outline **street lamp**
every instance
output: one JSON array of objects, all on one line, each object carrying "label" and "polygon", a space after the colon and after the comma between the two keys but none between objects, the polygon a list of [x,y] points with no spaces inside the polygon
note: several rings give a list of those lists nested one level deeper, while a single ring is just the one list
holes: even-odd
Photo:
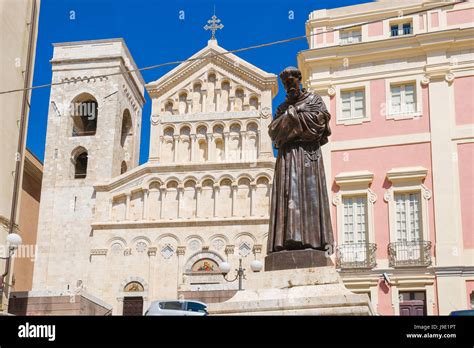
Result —
[{"label": "street lamp", "polygon": [[230,270],[230,266],[229,263],[225,262],[221,263],[219,266],[221,272],[224,278],[227,282],[233,282],[238,279],[239,285],[238,291],[243,290],[242,285],[242,279],[246,279],[245,274],[245,269],[242,268],[242,260],[240,257],[239,262],[239,268],[235,270],[237,272],[235,278],[230,280],[226,278],[226,277]]},{"label": "street lamp", "polygon": [[[229,272],[231,268],[230,264],[227,262],[222,262],[219,266],[219,268],[224,278],[227,282],[233,282],[238,279],[239,283],[239,289],[237,290],[243,290],[242,285],[242,279],[246,279],[245,274],[245,270],[242,266],[242,260],[243,259],[239,258],[239,268],[235,269],[236,273],[236,276],[232,279],[227,279],[227,275]],[[263,267],[263,263],[256,259],[251,262],[250,266],[253,272],[257,272],[261,271]]]}]

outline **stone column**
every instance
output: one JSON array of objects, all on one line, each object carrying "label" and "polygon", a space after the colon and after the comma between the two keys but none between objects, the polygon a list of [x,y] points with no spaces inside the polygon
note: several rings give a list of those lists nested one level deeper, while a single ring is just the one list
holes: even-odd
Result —
[{"label": "stone column", "polygon": [[173,160],[176,163],[178,160],[178,151],[179,135],[174,135],[173,138],[174,143]]},{"label": "stone column", "polygon": [[163,212],[164,208],[164,202],[166,194],[166,188],[163,184],[161,187],[160,185],[160,214],[159,219],[162,220],[164,216]]},{"label": "stone column", "polygon": [[[257,186],[255,181],[250,184],[250,216],[254,216],[255,212],[255,202],[254,202],[256,195],[255,196]],[[258,205],[258,202],[257,203]]]},{"label": "stone column", "polygon": [[111,199],[113,198],[109,199],[109,221],[112,221],[113,217],[113,199]]},{"label": "stone column", "polygon": [[195,214],[196,218],[200,216],[199,211],[199,206],[200,198],[202,190],[202,186],[200,184],[196,184],[195,188],[196,192],[196,201]]},{"label": "stone column", "polygon": [[231,212],[231,216],[234,217],[236,212],[236,193],[238,186],[236,182],[233,182],[231,186],[232,196],[232,203]]},{"label": "stone column", "polygon": [[[163,147],[164,141],[164,137],[162,134],[159,138],[159,143],[160,145],[158,151],[158,158],[157,158],[160,162],[162,158]],[[151,143],[151,140],[150,141]]]},{"label": "stone column", "polygon": [[214,192],[213,212],[213,216],[216,217],[217,217],[217,205],[219,193],[220,185],[217,183],[216,182],[213,186]]},{"label": "stone column", "polygon": [[182,205],[184,190],[184,186],[183,184],[179,184],[177,188],[178,194],[178,208],[177,217],[178,219],[182,217],[181,215],[182,213]]},{"label": "stone column", "polygon": [[246,152],[248,138],[248,134],[247,131],[242,131],[240,132],[241,144],[241,154],[240,159],[244,161],[247,161],[249,158],[248,154]]},{"label": "stone column", "polygon": [[208,147],[207,145],[208,155],[207,153],[208,160],[209,162],[213,162],[215,159],[215,144],[214,137],[212,133],[207,133],[206,136]]},{"label": "stone column", "polygon": [[261,148],[261,132],[260,128],[259,128],[256,134],[257,137],[256,142],[256,159],[258,159],[260,158]]},{"label": "stone column", "polygon": [[126,220],[130,220],[130,207],[131,193],[127,193],[126,195],[126,199],[125,214],[125,218]]},{"label": "stone column", "polygon": [[230,135],[227,131],[225,134],[224,132],[224,160],[227,161],[229,160],[229,139]]},{"label": "stone column", "polygon": [[148,189],[144,189],[143,192],[143,212],[142,219],[144,220],[148,220],[148,196],[149,192]]},{"label": "stone column", "polygon": [[191,134],[190,137],[190,143],[191,141],[190,148],[191,154],[190,159],[191,157],[190,161],[193,162],[195,161],[195,157],[196,157],[195,153],[196,149],[196,136],[195,134]]}]

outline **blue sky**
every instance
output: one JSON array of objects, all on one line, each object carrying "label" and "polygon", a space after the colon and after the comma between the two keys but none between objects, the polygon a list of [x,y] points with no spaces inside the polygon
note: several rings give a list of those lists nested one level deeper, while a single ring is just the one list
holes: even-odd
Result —
[{"label": "blue sky", "polygon": [[[225,27],[216,34],[219,45],[228,50],[299,36],[305,34],[305,23],[310,12],[317,9],[347,6],[371,1],[367,0],[235,0],[76,0],[41,0],[41,5],[34,77],[34,85],[51,83],[51,66],[49,62],[53,51],[52,43],[123,37],[138,67],[143,67],[171,61],[186,59],[205,46],[211,34],[202,29],[212,15],[215,6],[217,15],[222,21]],[[240,57],[266,71],[277,74],[288,65],[296,65],[296,56],[299,51],[309,48],[305,39],[293,42],[239,53]],[[50,88],[33,90],[28,131],[27,145],[36,156],[43,161]],[[140,163],[146,162],[148,158],[151,105],[150,98],[146,95],[146,103],[143,110],[140,158]],[[149,82],[157,79],[174,67],[169,66],[142,72],[145,81]],[[280,83],[279,94],[273,101],[274,109],[284,98],[284,92]],[[184,11],[184,21],[179,18],[180,11]],[[289,19],[289,11],[293,11],[294,19]],[[75,11],[75,18],[71,19],[71,11]]]}]

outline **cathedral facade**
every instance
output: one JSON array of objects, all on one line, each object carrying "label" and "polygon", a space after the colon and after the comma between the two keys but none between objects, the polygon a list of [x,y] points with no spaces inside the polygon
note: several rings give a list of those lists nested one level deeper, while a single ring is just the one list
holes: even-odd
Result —
[{"label": "cathedral facade", "polygon": [[[123,40],[113,39],[55,44],[52,62],[54,82],[62,83],[51,88],[38,240],[38,257],[34,273],[33,290],[68,291],[85,291],[113,307],[113,314],[127,314],[133,307],[146,309],[152,300],[184,298],[193,293],[236,289],[237,284],[225,281],[218,268],[220,263],[227,260],[234,269],[241,259],[244,268],[250,271],[250,263],[256,259],[263,261],[266,251],[272,178],[275,159],[267,130],[272,118],[272,99],[277,93],[277,76],[265,72],[221,48],[213,38],[203,49],[156,81],[145,84]],[[145,89],[152,101],[149,161],[138,166],[143,105]]]}]

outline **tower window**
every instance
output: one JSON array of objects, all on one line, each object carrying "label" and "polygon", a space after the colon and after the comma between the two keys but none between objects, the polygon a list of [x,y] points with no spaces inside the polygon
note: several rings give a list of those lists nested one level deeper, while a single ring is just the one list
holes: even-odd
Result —
[{"label": "tower window", "polygon": [[88,158],[88,154],[87,152],[84,148],[82,151],[78,152],[78,154],[73,158],[74,170],[74,179],[82,179],[86,178],[87,174]]},{"label": "tower window", "polygon": [[127,165],[125,161],[122,161],[121,166],[121,174],[124,174],[127,170]]},{"label": "tower window", "polygon": [[121,135],[121,145],[123,148],[125,144],[128,137],[132,135],[132,121],[130,113],[128,109],[126,109],[123,114],[122,124]]},{"label": "tower window", "polygon": [[72,136],[91,136],[96,134],[98,115],[98,103],[92,95],[87,94],[83,94],[73,100],[71,110],[72,114],[73,124]]}]

